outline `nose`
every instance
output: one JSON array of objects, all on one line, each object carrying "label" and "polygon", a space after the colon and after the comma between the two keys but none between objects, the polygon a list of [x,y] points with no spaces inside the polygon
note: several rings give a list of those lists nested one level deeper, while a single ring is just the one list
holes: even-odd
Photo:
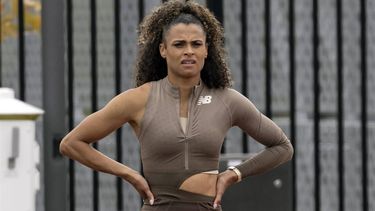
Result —
[{"label": "nose", "polygon": [[183,54],[188,55],[193,55],[194,53],[193,49],[191,45],[187,45],[186,50],[185,48],[185,53]]}]

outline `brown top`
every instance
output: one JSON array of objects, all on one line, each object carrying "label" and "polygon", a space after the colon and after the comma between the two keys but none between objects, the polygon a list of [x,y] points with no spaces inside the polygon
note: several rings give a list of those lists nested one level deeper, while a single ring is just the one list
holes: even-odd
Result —
[{"label": "brown top", "polygon": [[[266,146],[266,148],[248,160],[237,166],[244,177],[265,172],[287,161],[292,157],[293,149],[290,142],[281,129],[268,118],[261,114],[249,100],[234,89],[209,89],[201,82],[199,86],[195,86],[189,100],[189,109],[186,133],[182,129],[179,119],[179,89],[172,84],[165,78],[151,83],[151,89],[140,128],[139,139],[141,146],[141,156],[145,177],[149,182],[151,187],[156,186],[179,186],[186,178],[196,173],[218,169],[220,152],[227,131],[234,126],[238,126],[257,141]],[[164,175],[170,175],[166,179]]]}]

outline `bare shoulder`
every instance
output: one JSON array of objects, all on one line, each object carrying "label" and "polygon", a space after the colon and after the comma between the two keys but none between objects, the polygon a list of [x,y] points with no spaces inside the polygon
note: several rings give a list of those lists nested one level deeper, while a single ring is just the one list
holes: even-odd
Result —
[{"label": "bare shoulder", "polygon": [[131,105],[136,107],[136,108],[140,107],[141,108],[145,106],[146,105],[149,94],[151,88],[151,84],[150,83],[146,83],[141,86],[134,88],[128,90],[119,95],[121,99],[122,97],[123,102],[127,104],[131,104]]},{"label": "bare shoulder", "polygon": [[142,113],[147,102],[147,101],[151,87],[151,83],[147,83],[143,85],[135,88],[129,89],[121,93],[113,98],[103,109],[103,110],[111,113],[114,112],[112,115],[123,118],[122,119],[127,122],[137,120],[140,113]]}]

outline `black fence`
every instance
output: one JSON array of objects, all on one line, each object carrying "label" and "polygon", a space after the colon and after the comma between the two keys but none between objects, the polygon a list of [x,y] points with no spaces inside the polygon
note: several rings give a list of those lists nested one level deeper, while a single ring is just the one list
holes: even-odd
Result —
[{"label": "black fence", "polygon": [[[321,44],[320,32],[319,5],[320,1],[312,0],[312,6],[311,19],[313,28],[311,42],[313,46],[312,56],[313,84],[313,112],[314,156],[315,179],[314,183],[315,191],[315,211],[321,210],[321,137],[320,125],[322,117],[320,96],[321,92],[319,73],[321,69],[319,48]],[[360,48],[361,90],[360,95],[361,103],[361,139],[362,149],[361,154],[362,207],[363,211],[369,211],[369,201],[368,142],[368,95],[367,88],[368,76],[367,21],[367,0],[360,0],[360,7]],[[342,24],[343,14],[342,10],[343,4],[342,0],[336,0],[336,28],[330,30],[335,30],[337,51],[337,89],[337,113],[335,117],[337,121],[338,193],[338,210],[345,211],[345,183],[344,158],[345,154],[344,143],[345,138],[344,115],[344,105],[343,52],[343,33]],[[288,0],[289,61],[290,67],[289,73],[290,137],[296,150],[298,144],[297,138],[296,100],[296,63],[295,4],[296,0]],[[74,53],[73,0],[65,0],[66,39],[67,101],[68,130],[71,130],[74,126],[75,111],[74,106]],[[273,117],[272,108],[272,71],[272,57],[271,53],[273,45],[272,41],[271,0],[264,0],[264,42],[265,98],[265,114],[271,118]],[[97,68],[98,64],[97,53],[97,29],[96,25],[97,13],[97,0],[90,0],[91,57],[91,112],[98,110],[98,79]],[[120,11],[122,1],[113,0],[114,37],[114,88],[116,95],[122,91],[121,58],[123,51],[121,47],[121,18]],[[241,90],[244,95],[249,95],[248,84],[248,73],[249,69],[248,62],[248,24],[249,20],[246,8],[249,1],[241,0],[241,41],[242,45],[241,54],[242,59],[241,68]],[[23,101],[28,93],[25,84],[27,79],[25,70],[24,21],[23,0],[19,0],[18,26],[19,64],[19,96]],[[77,199],[75,195],[75,174],[74,161],[69,161],[69,206],[71,211],[75,211],[75,204]],[[223,0],[207,0],[206,4],[223,24],[225,29],[226,24],[223,17]],[[93,172],[93,189],[92,202],[94,211],[99,211],[99,172]],[[297,209],[296,205],[298,196],[297,187],[296,155],[292,161],[293,201],[293,210]],[[124,210],[123,181],[117,177],[117,210]],[[116,158],[120,163],[123,159],[122,144],[122,128],[116,132]],[[145,15],[144,0],[138,0],[139,20]],[[243,135],[242,145],[243,153],[248,153],[248,136]],[[4,84],[2,65],[0,65],[0,86]],[[93,144],[96,149],[98,144]],[[226,152],[224,147],[222,153]]]}]

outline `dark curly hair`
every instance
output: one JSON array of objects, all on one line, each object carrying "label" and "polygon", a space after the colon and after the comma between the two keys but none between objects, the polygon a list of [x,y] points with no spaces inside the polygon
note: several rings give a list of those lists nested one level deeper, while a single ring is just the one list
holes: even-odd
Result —
[{"label": "dark curly hair", "polygon": [[[166,62],[161,56],[159,50],[160,43],[162,43],[164,30],[168,30],[170,26],[176,24],[176,19],[182,14],[191,14],[199,20],[206,34],[206,42],[208,46],[208,54],[203,68],[201,72],[201,80],[210,88],[220,88],[231,87],[232,83],[229,69],[226,62],[226,56],[224,46],[223,28],[219,22],[208,9],[197,3],[190,1],[185,1],[171,0],[154,9],[151,13],[144,18],[139,27],[139,36],[138,41],[139,49],[136,62],[136,86],[140,86],[147,82],[159,80],[167,76],[167,66]],[[194,20],[192,24],[197,24]]]}]

